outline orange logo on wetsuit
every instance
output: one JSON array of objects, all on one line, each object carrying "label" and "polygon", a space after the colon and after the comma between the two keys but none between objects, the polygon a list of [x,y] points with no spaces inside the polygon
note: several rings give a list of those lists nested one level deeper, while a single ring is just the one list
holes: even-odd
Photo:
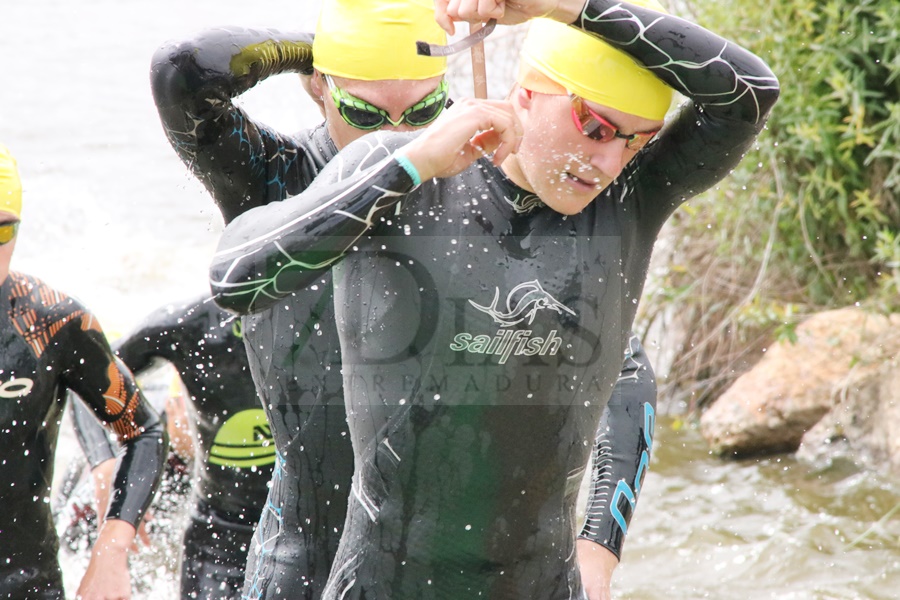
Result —
[{"label": "orange logo on wetsuit", "polygon": [[[450,346],[452,351],[494,355],[499,356],[499,364],[505,364],[510,356],[556,355],[562,345],[563,340],[554,329],[545,337],[531,335],[533,330],[515,329],[499,329],[495,336],[485,335],[473,335],[465,332],[457,334]],[[537,280],[517,285],[507,296],[504,309],[499,306],[500,290],[496,288],[492,303],[488,306],[483,306],[469,300],[470,305],[491,316],[494,321],[504,328],[509,328],[524,321],[530,326],[539,310],[552,310],[559,314],[567,313],[575,317],[575,312],[558,301],[545,291]]]},{"label": "orange logo on wetsuit", "polygon": [[[10,291],[11,307],[9,317],[18,333],[32,349],[39,359],[52,340],[65,325],[75,319],[79,319],[82,331],[94,331],[102,337],[103,332],[91,313],[75,306],[68,296],[51,288],[39,280],[16,273],[10,273],[12,284]],[[106,411],[112,418],[109,423],[121,440],[130,440],[141,433],[134,419],[139,400],[137,389],[127,384],[114,359],[111,355],[107,368],[108,386],[103,393],[106,403]],[[25,395],[31,391],[33,381],[13,380],[21,382],[22,387],[18,388],[7,382],[2,389],[9,393],[17,393],[16,397]],[[43,315],[37,312],[36,306],[47,308]]]}]

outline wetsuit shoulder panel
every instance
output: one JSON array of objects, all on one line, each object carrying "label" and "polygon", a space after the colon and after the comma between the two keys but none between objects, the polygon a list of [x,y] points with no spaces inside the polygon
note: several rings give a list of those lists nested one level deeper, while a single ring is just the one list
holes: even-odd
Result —
[{"label": "wetsuit shoulder panel", "polygon": [[166,135],[178,155],[210,192],[227,222],[248,208],[279,200],[302,189],[309,181],[309,174],[321,167],[319,155],[310,152],[302,140],[281,134],[253,120],[234,102],[235,98],[267,77],[282,73],[310,73],[312,69],[312,35],[307,33],[284,33],[270,29],[260,30],[229,27],[206,30],[190,40],[163,45],[154,55],[151,68],[151,88]]}]

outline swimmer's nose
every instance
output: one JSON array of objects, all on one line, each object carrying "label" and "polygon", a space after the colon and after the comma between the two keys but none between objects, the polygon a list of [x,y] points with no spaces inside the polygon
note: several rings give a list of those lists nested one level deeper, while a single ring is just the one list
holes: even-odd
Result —
[{"label": "swimmer's nose", "polygon": [[627,164],[636,153],[626,147],[626,140],[617,138],[603,143],[597,142],[591,146],[592,154],[589,162],[611,180],[616,179]]}]

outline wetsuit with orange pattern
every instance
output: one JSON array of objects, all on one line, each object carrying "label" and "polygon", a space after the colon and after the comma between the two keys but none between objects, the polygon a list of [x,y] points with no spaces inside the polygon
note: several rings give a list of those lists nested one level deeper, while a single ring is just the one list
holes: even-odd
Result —
[{"label": "wetsuit with orange pattern", "polygon": [[167,444],[166,434],[157,416],[136,387],[129,371],[113,354],[95,317],[79,302],[33,277],[12,271],[0,287],[0,436],[0,497],[5,508],[0,515],[0,598],[61,599],[65,595],[57,557],[58,541],[51,515],[50,495],[57,438],[68,389],[78,394],[97,416],[122,442],[106,519],[120,519],[137,526],[150,503],[162,473]]}]

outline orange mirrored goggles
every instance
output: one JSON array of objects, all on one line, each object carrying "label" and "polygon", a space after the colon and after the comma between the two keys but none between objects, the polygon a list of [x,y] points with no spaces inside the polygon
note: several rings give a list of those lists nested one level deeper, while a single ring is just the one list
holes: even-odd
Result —
[{"label": "orange mirrored goggles", "polygon": [[629,135],[623,134],[611,123],[589,108],[587,104],[581,97],[570,94],[570,98],[572,106],[572,118],[577,128],[584,135],[603,144],[618,138],[626,140],[626,148],[633,151],[638,151],[659,133],[659,130],[644,132],[638,132]]}]

